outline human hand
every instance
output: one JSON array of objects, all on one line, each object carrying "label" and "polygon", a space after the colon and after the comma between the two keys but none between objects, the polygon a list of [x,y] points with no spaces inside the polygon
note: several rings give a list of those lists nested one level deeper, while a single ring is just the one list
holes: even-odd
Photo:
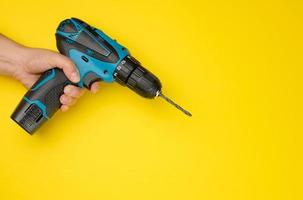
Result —
[{"label": "human hand", "polygon": [[[22,60],[22,64],[18,68],[13,74],[13,77],[22,83],[25,87],[30,88],[38,79],[41,73],[45,72],[47,70],[52,68],[57,67],[62,69],[69,80],[76,83],[80,80],[79,73],[76,67],[72,61],[68,58],[56,52],[44,49],[30,48],[26,48],[24,51],[24,55]],[[64,111],[68,110],[70,106],[74,104],[79,97],[83,94],[84,90],[80,88],[73,85],[67,85],[64,89],[64,94],[60,98],[60,102],[62,103],[61,110]],[[95,82],[91,87],[91,91],[95,93],[99,87],[99,83]]]},{"label": "human hand", "polygon": [[[68,79],[76,84],[80,80],[79,73],[74,63],[67,57],[51,50],[25,47],[14,42],[5,37],[0,34],[0,74],[5,74],[10,76],[21,82],[25,87],[29,89],[38,79],[42,73],[48,70],[56,67],[61,68]],[[64,111],[68,110],[84,92],[84,90],[80,88],[73,85],[67,85],[64,89],[64,94],[62,94],[60,98],[60,102],[62,103],[61,110]],[[91,87],[91,92],[96,93],[99,88],[99,82],[94,82]]]}]

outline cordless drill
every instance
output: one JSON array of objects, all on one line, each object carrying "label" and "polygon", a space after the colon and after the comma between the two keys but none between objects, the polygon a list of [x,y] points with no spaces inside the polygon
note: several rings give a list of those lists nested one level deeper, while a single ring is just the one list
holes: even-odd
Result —
[{"label": "cordless drill", "polygon": [[152,99],[158,96],[162,97],[167,101],[190,117],[191,114],[172,101],[161,93],[161,84],[158,78],[146,69],[133,57],[129,53],[127,49],[105,34],[102,31],[91,26],[79,19],[72,18],[64,20],[60,23],[57,29],[56,34],[57,47],[60,53],[68,57],[74,62],[80,73],[80,81],[76,84],[69,81],[61,69],[54,68],[43,73],[39,79],[30,89],[25,95],[11,116],[11,118],[30,134],[32,134],[60,108],[61,104],[59,99],[63,92],[65,86],[69,84],[73,84],[79,87],[89,89],[94,82],[99,81],[104,81],[108,83],[115,81],[124,86],[126,86],[138,94],[143,97]]}]

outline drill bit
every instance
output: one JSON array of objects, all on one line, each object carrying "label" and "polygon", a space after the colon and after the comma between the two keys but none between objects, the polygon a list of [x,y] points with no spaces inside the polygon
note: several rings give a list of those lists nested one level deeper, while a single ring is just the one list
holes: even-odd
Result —
[{"label": "drill bit", "polygon": [[180,106],[166,96],[160,91],[158,92],[158,96],[162,97],[162,98],[172,105],[176,107],[177,109],[181,111],[188,116],[191,117],[192,115],[191,113]]}]

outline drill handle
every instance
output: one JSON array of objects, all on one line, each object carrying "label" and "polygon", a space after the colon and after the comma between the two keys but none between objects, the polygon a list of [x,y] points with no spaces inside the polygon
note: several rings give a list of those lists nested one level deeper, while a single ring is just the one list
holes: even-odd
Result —
[{"label": "drill handle", "polygon": [[61,105],[60,101],[60,97],[63,93],[64,88],[67,84],[71,84],[61,69],[55,68],[44,72],[34,85],[30,89],[25,95],[15,110],[11,117],[14,120],[24,129],[28,132],[32,133],[41,126],[43,122],[52,117],[55,112],[59,109]]}]

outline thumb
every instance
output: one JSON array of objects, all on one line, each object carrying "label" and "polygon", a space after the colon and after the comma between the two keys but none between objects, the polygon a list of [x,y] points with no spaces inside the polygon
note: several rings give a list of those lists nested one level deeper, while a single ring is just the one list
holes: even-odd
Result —
[{"label": "thumb", "polygon": [[24,57],[24,65],[26,66],[30,73],[41,73],[49,69],[51,69],[57,67],[63,70],[65,75],[67,76],[67,78],[73,82],[79,82],[80,78],[78,70],[74,63],[67,57],[54,51],[49,50],[45,49],[33,48],[27,48],[25,52],[26,52],[25,56]]},{"label": "thumb", "polygon": [[48,57],[48,66],[57,67],[63,70],[64,74],[66,75],[68,79],[75,83],[80,81],[80,77],[79,72],[75,64],[67,57],[56,52],[54,52],[50,51],[47,57]]}]

